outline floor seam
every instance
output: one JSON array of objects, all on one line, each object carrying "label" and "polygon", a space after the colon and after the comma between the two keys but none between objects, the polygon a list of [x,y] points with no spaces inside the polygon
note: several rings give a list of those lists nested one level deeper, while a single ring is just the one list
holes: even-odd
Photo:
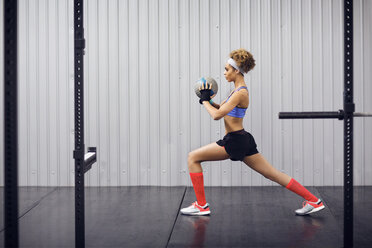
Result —
[{"label": "floor seam", "polygon": [[[58,187],[55,187],[52,191],[48,193],[39,200],[36,202],[32,204],[30,208],[25,210],[17,219],[18,219],[18,221],[29,212],[37,206],[39,205],[42,200],[43,200],[58,189]],[[0,231],[0,233],[4,231],[5,229],[5,225]]]},{"label": "floor seam", "polygon": [[[315,187],[319,194],[321,199],[326,206],[329,210],[336,223],[339,224],[339,222],[337,218],[336,217],[335,209],[334,211],[324,200],[324,198],[321,191],[318,190],[318,187]],[[342,227],[340,226],[337,227],[342,231],[343,231],[343,226]],[[343,225],[343,223],[341,224]]]},{"label": "floor seam", "polygon": [[187,187],[185,187],[183,195],[178,208],[177,211],[175,220],[171,229],[170,235],[169,235],[166,246],[164,247],[168,247],[173,231],[179,215],[179,212],[181,208],[184,198],[186,193]]}]

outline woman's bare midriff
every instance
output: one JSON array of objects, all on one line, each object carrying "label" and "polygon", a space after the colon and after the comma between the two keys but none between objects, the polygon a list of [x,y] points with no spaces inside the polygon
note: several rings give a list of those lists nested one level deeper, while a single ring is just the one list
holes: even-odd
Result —
[{"label": "woman's bare midriff", "polygon": [[236,131],[244,129],[243,128],[243,118],[232,117],[227,115],[224,117],[225,129],[226,133],[225,134]]}]

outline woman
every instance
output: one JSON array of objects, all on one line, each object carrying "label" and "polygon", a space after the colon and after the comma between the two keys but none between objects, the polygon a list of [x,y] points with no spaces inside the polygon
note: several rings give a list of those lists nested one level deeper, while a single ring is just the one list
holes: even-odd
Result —
[{"label": "woman", "polygon": [[219,105],[213,102],[210,98],[210,93],[211,85],[204,86],[200,89],[201,95],[200,103],[202,104],[214,120],[224,119],[226,134],[223,139],[190,152],[188,156],[188,166],[197,201],[193,203],[189,207],[181,209],[181,213],[187,215],[207,215],[211,213],[209,205],[206,201],[204,189],[203,175],[202,171],[201,162],[224,160],[229,158],[234,161],[243,161],[245,164],[265,177],[283,186],[304,198],[303,208],[296,210],[296,214],[300,215],[304,215],[322,210],[324,206],[321,200],[316,197],[294,179],[276,169],[257,151],[255,141],[252,135],[244,130],[243,125],[243,118],[248,107],[249,103],[249,95],[243,75],[253,69],[255,65],[255,61],[252,55],[247,51],[243,49],[239,49],[231,52],[225,67],[224,75],[227,81],[234,83],[235,89],[226,100]]}]

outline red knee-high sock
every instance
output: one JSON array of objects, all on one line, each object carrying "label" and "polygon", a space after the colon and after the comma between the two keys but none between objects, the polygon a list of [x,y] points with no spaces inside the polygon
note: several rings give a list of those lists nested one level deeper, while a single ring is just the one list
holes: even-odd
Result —
[{"label": "red knee-high sock", "polygon": [[318,200],[319,199],[312,194],[303,186],[294,179],[292,178],[286,187],[288,189],[304,198],[305,200],[313,202],[317,202]]},{"label": "red knee-high sock", "polygon": [[190,173],[191,180],[193,184],[194,189],[198,204],[203,207],[206,203],[204,187],[203,174],[202,172],[198,173]]}]

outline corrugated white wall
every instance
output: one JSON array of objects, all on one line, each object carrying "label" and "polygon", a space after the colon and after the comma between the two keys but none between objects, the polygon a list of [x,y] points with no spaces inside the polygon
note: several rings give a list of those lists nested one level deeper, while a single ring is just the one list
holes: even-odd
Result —
[{"label": "corrugated white wall", "polygon": [[[251,101],[244,123],[245,129],[254,135],[260,151],[277,168],[292,176],[305,185],[343,185],[343,122],[334,120],[279,120],[277,114],[281,111],[309,111],[336,110],[342,108],[343,78],[343,4],[341,0],[326,1],[268,0],[174,0],[85,0],[85,35],[87,42],[85,61],[85,87],[86,146],[97,146],[99,160],[86,175],[86,185],[114,186],[119,185],[186,185],[190,183],[187,167],[187,154],[191,150],[219,139],[224,135],[223,121],[213,121],[199,103],[191,88],[199,77],[209,75],[217,79],[220,89],[215,101],[222,101],[233,88],[223,78],[224,64],[231,50],[242,47],[251,51],[257,62],[255,69],[246,77]],[[19,0],[19,84],[20,185],[73,185],[74,162],[72,158],[73,140],[73,0]],[[372,1],[356,0],[354,6],[354,83],[356,110],[372,112],[372,52],[371,48],[372,36]],[[258,185],[275,185],[239,162],[224,161],[204,164],[206,185],[223,186]],[[355,185],[372,185],[372,119],[355,119],[354,167]]]}]

